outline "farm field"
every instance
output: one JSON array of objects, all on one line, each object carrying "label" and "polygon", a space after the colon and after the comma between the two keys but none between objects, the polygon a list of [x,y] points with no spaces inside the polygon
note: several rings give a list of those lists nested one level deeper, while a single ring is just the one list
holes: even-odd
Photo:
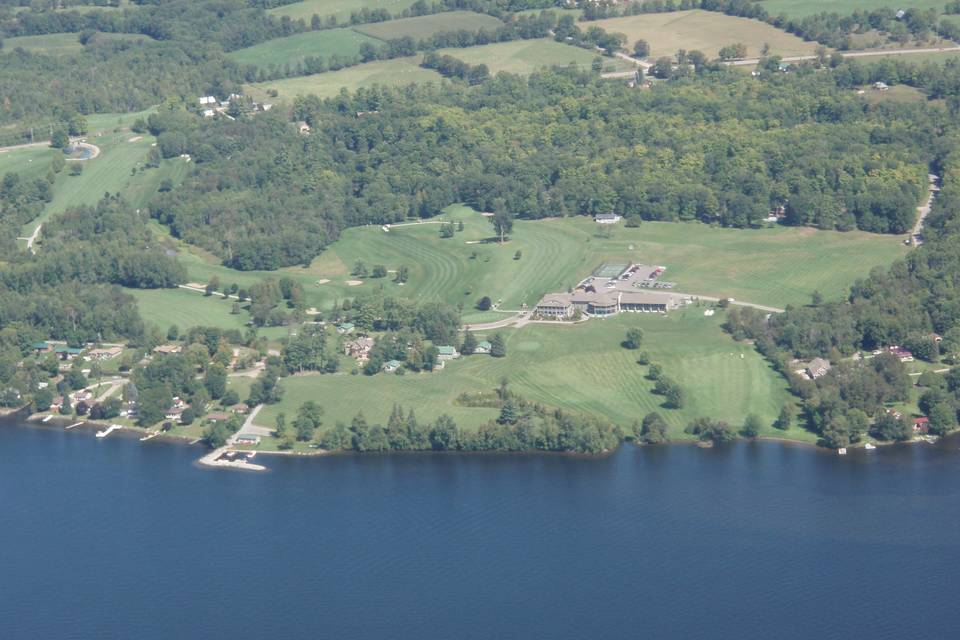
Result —
[{"label": "farm field", "polygon": [[[435,71],[419,67],[419,57],[412,57],[366,63],[336,71],[246,85],[244,90],[257,100],[284,101],[288,102],[299,95],[315,94],[322,98],[336,96],[343,87],[351,91],[376,85],[393,86],[403,86],[416,83],[439,82],[444,78]],[[275,89],[278,96],[272,97],[267,94],[268,89]]]},{"label": "farm field", "polygon": [[354,27],[356,31],[384,41],[410,36],[416,40],[430,37],[435,33],[461,30],[476,31],[482,28],[490,30],[495,30],[503,24],[500,20],[491,16],[467,11],[454,11],[424,16],[400,19],[387,22],[365,24]]},{"label": "farm field", "polygon": [[787,56],[813,54],[818,43],[805,41],[798,37],[757,20],[728,16],[719,13],[699,10],[649,14],[600,20],[594,23],[609,32],[618,32],[626,35],[630,46],[638,39],[646,39],[651,47],[650,59],[675,55],[678,49],[699,50],[711,58],[716,58],[721,47],[734,43],[742,43],[747,46],[748,57],[758,57],[764,43],[768,43],[772,54]]},{"label": "farm field", "polygon": [[915,8],[924,9],[935,8],[941,11],[946,3],[942,0],[795,0],[763,0],[758,3],[774,16],[784,14],[792,18],[800,18],[825,12],[832,13],[838,13],[842,15],[850,14],[857,10],[864,10],[868,11],[880,8],[903,9]]},{"label": "farm field", "polygon": [[249,47],[230,52],[226,55],[237,63],[265,68],[274,65],[296,64],[308,57],[318,56],[326,58],[335,55],[352,57],[358,55],[362,43],[380,44],[377,40],[352,29],[345,28],[311,31],[274,39]]},{"label": "farm field", "polygon": [[[19,48],[29,52],[52,55],[66,55],[80,52],[84,46],[79,41],[79,33],[56,33],[40,35],[11,37],[4,39],[3,47],[0,51],[0,55],[11,52]],[[137,34],[98,33],[96,37],[105,40],[151,40],[149,36]]]},{"label": "farm field", "polygon": [[[382,286],[388,295],[463,304],[465,323],[490,321],[490,313],[479,315],[472,308],[478,298],[488,296],[505,310],[519,309],[522,303],[533,306],[544,293],[571,288],[601,262],[642,262],[667,266],[664,279],[678,283],[676,291],[707,296],[724,297],[778,307],[809,302],[811,292],[818,290],[829,299],[844,296],[855,279],[866,275],[872,267],[889,264],[909,251],[898,237],[855,232],[829,232],[806,228],[779,227],[751,230],[717,228],[698,223],[646,223],[632,230],[617,224],[608,237],[600,237],[593,219],[579,217],[544,221],[516,221],[510,241],[503,245],[491,240],[492,229],[486,219],[467,207],[449,207],[443,219],[464,222],[464,230],[448,240],[439,238],[439,225],[427,223],[392,228],[388,234],[379,227],[350,228],[307,268],[289,268],[274,272],[237,272],[217,264],[216,259],[191,248],[180,255],[194,281],[205,282],[215,275],[223,282],[248,286],[265,278],[292,277],[303,285],[310,305],[329,310],[335,302]],[[389,278],[363,280],[360,286],[349,286],[350,272],[359,259],[369,268],[381,262],[391,270],[402,264],[409,268],[409,282],[401,287]]]},{"label": "farm field", "polygon": [[304,1],[272,8],[266,12],[270,15],[280,17],[287,16],[294,20],[303,19],[309,22],[315,13],[323,18],[334,15],[340,23],[348,21],[352,12],[359,11],[365,8],[372,10],[385,9],[395,16],[413,5],[416,0],[304,0]]},{"label": "farm field", "polygon": [[[438,53],[452,56],[472,65],[486,64],[492,74],[502,71],[518,74],[528,74],[542,67],[575,65],[585,69],[589,68],[597,54],[588,50],[559,43],[549,39],[522,40],[463,48],[440,49]],[[605,70],[617,70],[630,68],[628,63],[617,58],[603,57]]]},{"label": "farm field", "polygon": [[[313,400],[325,407],[325,426],[340,421],[348,423],[361,407],[368,421],[384,424],[394,403],[414,408],[419,421],[430,421],[447,412],[463,428],[473,428],[496,415],[496,410],[461,407],[454,402],[463,391],[492,390],[506,375],[513,390],[528,398],[555,407],[601,416],[628,429],[650,411],[660,411],[670,426],[671,437],[684,438],[683,429],[693,417],[708,416],[739,425],[748,413],[756,413],[771,424],[788,395],[783,381],[749,345],[735,343],[721,331],[722,317],[704,318],[701,308],[695,307],[669,315],[629,314],[574,326],[534,325],[502,332],[507,341],[507,357],[499,359],[479,354],[450,362],[442,372],[399,375],[382,373],[372,377],[346,373],[324,376],[296,376],[282,380],[285,395],[280,404],[264,407],[257,422],[269,427],[281,410],[290,417],[305,400]],[[637,353],[619,345],[628,327],[640,326],[645,333],[643,349],[664,368],[665,374],[685,386],[690,403],[680,411],[661,408],[662,398],[650,392],[654,384],[646,378],[647,367],[636,364]],[[786,435],[810,441],[810,436],[797,429]]]}]

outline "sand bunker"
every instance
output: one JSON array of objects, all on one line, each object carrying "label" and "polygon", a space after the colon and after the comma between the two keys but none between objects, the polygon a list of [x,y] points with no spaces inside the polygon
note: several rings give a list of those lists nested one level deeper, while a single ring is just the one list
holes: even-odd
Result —
[{"label": "sand bunker", "polygon": [[135,142],[142,140],[142,136],[134,136],[129,139],[128,142],[132,143]]},{"label": "sand bunker", "polygon": [[347,280],[346,283],[349,286],[357,286],[362,284],[363,282],[360,280]]},{"label": "sand bunker", "polygon": [[331,280],[323,278],[325,279],[320,279],[316,281],[317,286],[318,285],[322,285],[331,282],[329,281]]}]

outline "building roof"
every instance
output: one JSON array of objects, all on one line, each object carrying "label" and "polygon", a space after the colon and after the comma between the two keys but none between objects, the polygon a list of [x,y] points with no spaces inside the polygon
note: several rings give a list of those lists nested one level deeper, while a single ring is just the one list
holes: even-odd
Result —
[{"label": "building roof", "polygon": [[355,327],[356,326],[352,323],[348,322],[345,322],[338,325],[339,330],[340,329],[351,329]]},{"label": "building roof", "polygon": [[54,349],[56,353],[79,354],[83,352],[83,348],[72,348],[64,346],[59,346]]},{"label": "building roof", "polygon": [[457,352],[453,346],[444,345],[442,346],[438,346],[438,351],[440,355],[455,355]]},{"label": "building roof", "polygon": [[386,362],[384,366],[386,367],[393,368],[397,368],[402,364],[400,361],[396,360],[391,360],[387,362]]},{"label": "building roof", "polygon": [[207,415],[206,419],[210,421],[226,421],[231,418],[231,414],[224,412],[214,412]]},{"label": "building roof", "polygon": [[49,344],[46,342],[38,342],[33,345],[33,349],[42,350],[49,348]]},{"label": "building roof", "polygon": [[674,298],[669,294],[661,293],[650,291],[630,291],[621,293],[620,300],[621,304],[646,304],[650,305],[669,304]]},{"label": "building roof", "polygon": [[603,213],[595,215],[595,220],[615,220],[620,218],[620,216],[616,214],[612,213]]},{"label": "building roof", "polygon": [[484,349],[489,350],[492,348],[492,344],[488,341],[484,340],[479,342],[478,342],[476,346],[477,349]]},{"label": "building roof", "polygon": [[830,370],[831,366],[830,362],[822,358],[815,358],[811,360],[807,367],[808,370],[813,372],[820,371],[825,371]]}]

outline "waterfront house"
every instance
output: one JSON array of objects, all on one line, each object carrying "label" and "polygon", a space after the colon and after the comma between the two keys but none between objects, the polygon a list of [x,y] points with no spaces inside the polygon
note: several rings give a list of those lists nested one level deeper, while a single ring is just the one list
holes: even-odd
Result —
[{"label": "waterfront house", "polygon": [[250,434],[242,434],[237,436],[236,440],[236,444],[246,446],[252,446],[260,444],[260,437],[256,435]]}]

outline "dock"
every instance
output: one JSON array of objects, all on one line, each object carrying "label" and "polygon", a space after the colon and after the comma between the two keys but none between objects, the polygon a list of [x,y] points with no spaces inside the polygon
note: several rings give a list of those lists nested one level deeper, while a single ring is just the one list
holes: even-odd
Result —
[{"label": "dock", "polygon": [[213,450],[198,460],[198,463],[204,466],[220,468],[230,468],[251,471],[267,471],[267,467],[249,462],[243,455],[244,452],[236,451],[227,446]]},{"label": "dock", "polygon": [[97,432],[96,435],[97,438],[104,438],[114,431],[122,428],[122,425],[116,424],[111,424],[108,428],[102,431]]},{"label": "dock", "polygon": [[81,425],[85,422],[81,421],[72,424],[65,427],[65,430],[69,430]]},{"label": "dock", "polygon": [[49,422],[53,417],[52,413],[51,415],[48,415],[42,419],[42,422],[45,423]]},{"label": "dock", "polygon": [[152,432],[145,436],[140,438],[139,441],[142,442],[147,441],[161,434],[160,433],[159,431],[154,431],[156,432]]}]

